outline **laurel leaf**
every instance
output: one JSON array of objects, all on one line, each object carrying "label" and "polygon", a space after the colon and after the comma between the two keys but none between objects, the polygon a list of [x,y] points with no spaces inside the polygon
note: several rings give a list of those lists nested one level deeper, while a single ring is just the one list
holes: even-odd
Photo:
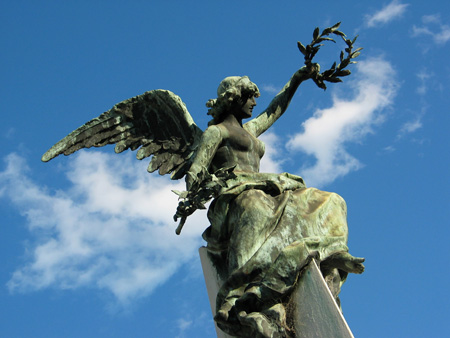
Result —
[{"label": "laurel leaf", "polygon": [[320,32],[319,27],[316,27],[313,33],[313,39],[314,41],[317,40],[318,36],[319,38],[319,34]]},{"label": "laurel leaf", "polygon": [[304,45],[299,41],[298,40],[297,45],[300,51],[303,55],[306,55],[306,49]]},{"label": "laurel leaf", "polygon": [[335,77],[331,78],[325,80],[332,83],[338,83],[343,82],[340,78],[336,78]]},{"label": "laurel leaf", "polygon": [[336,71],[336,76],[344,77],[350,75],[351,73],[351,71],[346,69],[342,70],[341,70],[337,72]]},{"label": "laurel leaf", "polygon": [[346,36],[345,33],[344,33],[340,31],[336,31],[338,30],[334,31],[333,30],[333,34],[338,35],[342,37],[345,37]]},{"label": "laurel leaf", "polygon": [[319,88],[326,90],[326,88],[327,88],[325,84],[322,80],[323,79],[317,78],[313,78],[313,80]]},{"label": "laurel leaf", "polygon": [[338,68],[343,69],[350,63],[350,59],[346,58],[347,59],[344,59],[341,63]]},{"label": "laurel leaf", "polygon": [[325,29],[324,29],[322,33],[322,37],[323,36],[329,35],[332,31],[332,28],[330,27]]},{"label": "laurel leaf", "polygon": [[334,72],[334,69],[329,69],[322,73],[323,77],[326,78],[330,77]]},{"label": "laurel leaf", "polygon": [[334,31],[338,29],[340,27],[341,23],[342,22],[339,22],[337,23],[330,28]]},{"label": "laurel leaf", "polygon": [[327,41],[331,41],[335,43],[337,42],[334,40],[335,39],[325,37],[323,37],[319,39],[323,41],[325,40]]}]

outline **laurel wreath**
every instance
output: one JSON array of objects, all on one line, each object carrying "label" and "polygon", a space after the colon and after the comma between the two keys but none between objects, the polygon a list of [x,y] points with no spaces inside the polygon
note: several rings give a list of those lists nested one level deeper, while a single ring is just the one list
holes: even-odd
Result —
[{"label": "laurel wreath", "polygon": [[313,33],[313,41],[305,47],[299,40],[297,44],[300,51],[304,55],[305,65],[310,66],[312,65],[312,60],[319,50],[324,44],[321,42],[330,41],[337,43],[333,38],[329,37],[332,34],[339,36],[343,39],[347,46],[340,54],[340,63],[334,62],[331,68],[313,77],[313,80],[319,88],[325,89],[327,88],[325,81],[333,83],[343,82],[341,78],[350,75],[351,71],[346,68],[348,65],[358,63],[352,60],[359,56],[360,52],[363,48],[359,48],[353,50],[355,42],[358,36],[352,39],[347,39],[346,34],[338,30],[340,26],[341,22],[339,22],[334,25],[324,29],[321,34],[319,27],[316,27]]}]

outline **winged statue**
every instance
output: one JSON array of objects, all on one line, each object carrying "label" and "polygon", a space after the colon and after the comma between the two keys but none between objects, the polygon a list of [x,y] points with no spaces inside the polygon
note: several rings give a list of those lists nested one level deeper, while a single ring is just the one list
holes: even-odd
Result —
[{"label": "winged statue", "polygon": [[[115,152],[120,153],[128,149],[137,150],[136,156],[140,160],[151,157],[148,172],[159,171],[160,175],[170,174],[172,179],[186,178],[186,191],[178,192],[180,200],[174,219],[181,218],[178,234],[188,216],[212,199],[208,212],[209,225],[203,234],[210,258],[223,282],[217,296],[215,321],[220,328],[229,335],[240,337],[296,337],[289,322],[288,304],[290,295],[304,267],[313,259],[320,263],[322,274],[338,304],[340,287],[349,273],[360,273],[364,271],[363,259],[348,254],[347,240],[348,232],[346,219],[347,211],[345,202],[339,195],[307,187],[301,177],[286,173],[281,174],[259,173],[259,162],[264,153],[264,144],[257,138],[283,115],[301,82],[311,79],[321,88],[326,89],[325,82],[342,82],[341,77],[351,74],[346,68],[359,53],[360,49],[353,51],[355,39],[351,40],[338,30],[339,23],[320,32],[317,27],[313,34],[313,41],[305,47],[299,41],[298,46],[306,64],[295,73],[262,113],[244,124],[243,120],[251,117],[260,93],[258,87],[246,76],[233,76],[225,78],[219,85],[216,98],[206,102],[212,119],[204,132],[196,125],[180,97],[167,90],[152,90],[121,102],[77,129],[50,148],[41,159],[46,162],[61,154],[69,155],[80,149],[115,144]],[[321,73],[319,65],[311,61],[324,41],[330,41],[329,34],[341,35],[347,46],[340,56],[340,63]]]}]

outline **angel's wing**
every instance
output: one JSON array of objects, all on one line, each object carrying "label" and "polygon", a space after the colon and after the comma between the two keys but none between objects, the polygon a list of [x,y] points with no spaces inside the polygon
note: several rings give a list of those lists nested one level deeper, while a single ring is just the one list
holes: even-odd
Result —
[{"label": "angel's wing", "polygon": [[185,105],[178,96],[167,90],[153,90],[121,102],[117,104],[110,110],[91,120],[71,133],[48,150],[42,157],[42,161],[46,162],[61,154],[69,155],[82,148],[99,147],[109,144],[116,144],[114,152],[119,153],[127,149],[135,150],[140,147],[137,153],[137,158],[142,159],[153,155],[148,168],[149,173],[159,169],[160,174],[172,173],[172,179],[178,179],[184,176],[190,165],[190,161],[201,139],[202,131],[194,122]]}]

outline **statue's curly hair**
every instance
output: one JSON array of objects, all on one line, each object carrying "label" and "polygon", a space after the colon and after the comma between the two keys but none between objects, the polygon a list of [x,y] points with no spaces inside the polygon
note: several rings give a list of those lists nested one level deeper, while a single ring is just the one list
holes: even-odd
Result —
[{"label": "statue's curly hair", "polygon": [[220,123],[230,110],[233,104],[237,102],[243,105],[251,96],[259,97],[260,93],[257,85],[250,81],[248,76],[231,76],[222,80],[217,90],[218,97],[215,99],[211,99],[205,104],[209,108],[208,114],[214,118],[209,123],[209,125]]}]

